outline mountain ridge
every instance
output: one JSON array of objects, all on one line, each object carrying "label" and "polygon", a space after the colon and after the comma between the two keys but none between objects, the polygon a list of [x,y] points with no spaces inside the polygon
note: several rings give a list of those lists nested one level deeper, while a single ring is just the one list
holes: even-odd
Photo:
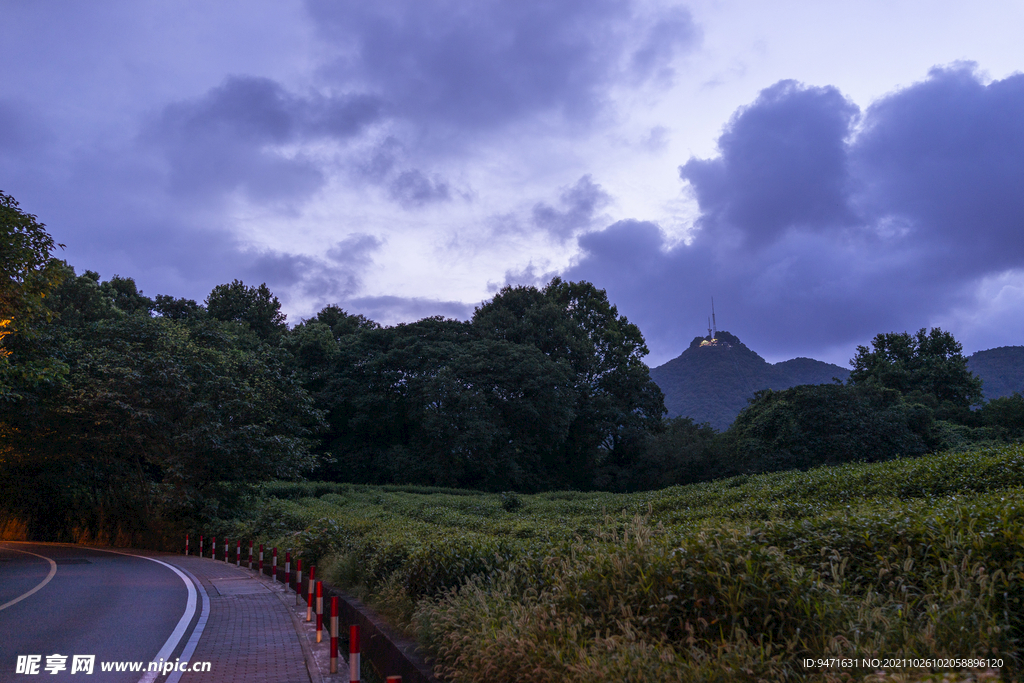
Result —
[{"label": "mountain ridge", "polygon": [[802,357],[771,364],[727,331],[718,331],[713,341],[698,335],[680,356],[651,370],[651,377],[662,390],[670,417],[687,416],[699,423],[708,422],[716,429],[723,430],[729,426],[755,392],[767,388],[780,390],[801,384],[831,383],[833,376],[845,381],[851,371],[837,365]]},{"label": "mountain ridge", "polygon": [[[701,336],[695,337],[681,355],[650,370],[651,377],[664,393],[669,417],[686,416],[698,423],[709,422],[715,429],[724,430],[730,425],[756,391],[769,388],[779,390],[803,384],[823,384],[832,382],[834,377],[845,382],[851,370],[834,364],[803,357],[770,364],[729,332],[719,331],[713,341]],[[1024,346],[1005,346],[976,352],[967,358],[968,369],[982,379],[984,398],[990,400],[1024,391]]]}]

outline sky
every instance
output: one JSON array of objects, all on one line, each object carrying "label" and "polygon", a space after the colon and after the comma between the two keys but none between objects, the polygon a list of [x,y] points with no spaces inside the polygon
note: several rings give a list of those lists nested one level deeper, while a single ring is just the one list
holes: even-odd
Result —
[{"label": "sky", "polygon": [[1023,1],[863,0],[857,3],[621,0],[394,0],[374,4],[348,0],[31,2],[0,0],[0,188],[45,223],[76,270],[133,277],[144,292],[203,300],[215,285],[236,280],[272,288],[293,324],[332,302],[388,325],[438,314],[463,319],[505,285],[543,285],[553,277],[594,282],[645,335],[652,367],[678,356],[705,329],[713,298],[718,323],[771,362],[805,355],[843,365],[876,334],[938,326],[953,333],[967,352],[1024,343],[1024,57]]}]

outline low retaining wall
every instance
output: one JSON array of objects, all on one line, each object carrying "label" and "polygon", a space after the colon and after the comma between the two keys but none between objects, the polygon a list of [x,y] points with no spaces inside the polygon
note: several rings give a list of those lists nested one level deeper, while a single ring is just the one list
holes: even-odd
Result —
[{"label": "low retaining wall", "polygon": [[[402,683],[441,683],[433,674],[431,668],[419,653],[415,641],[403,637],[386,624],[375,612],[356,597],[327,584],[322,584],[324,610],[333,596],[339,599],[339,635],[347,634],[351,625],[359,625],[361,658],[364,663],[369,663],[382,677],[401,676]],[[210,558],[245,567],[249,566],[248,544],[242,544],[239,554],[237,541],[233,544],[222,539],[216,546],[216,556]],[[275,577],[271,559],[275,550],[267,548],[265,552],[262,573],[284,584],[286,577],[284,562],[279,554]],[[309,568],[304,568],[301,585],[295,586],[296,566],[290,565],[289,588],[297,592],[308,602]],[[210,557],[212,539],[203,538],[200,546],[193,537],[186,540],[186,554],[198,554],[201,547],[203,556]],[[254,549],[252,560],[252,571],[260,571],[258,550]],[[324,614],[324,621],[326,625],[328,615]]]}]

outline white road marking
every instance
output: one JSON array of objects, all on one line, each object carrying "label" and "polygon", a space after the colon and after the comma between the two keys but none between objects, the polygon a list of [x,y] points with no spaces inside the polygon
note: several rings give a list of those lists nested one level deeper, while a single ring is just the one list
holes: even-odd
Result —
[{"label": "white road marking", "polygon": [[[201,614],[196,626],[180,657],[182,661],[190,661],[207,622],[210,611],[210,600],[208,595],[200,582],[195,576],[183,569],[183,571],[190,576],[203,597],[203,606]],[[174,671],[167,679],[165,683],[179,683],[183,671]]]},{"label": "white road marking", "polygon": [[[171,654],[184,636],[188,626],[196,612],[197,596],[196,588],[191,579],[175,566],[151,557],[100,548],[90,547],[91,550],[116,554],[148,560],[164,566],[170,569],[182,579],[186,586],[188,593],[188,598],[186,608],[176,627],[156,656],[150,661],[168,660]],[[153,683],[162,672],[147,671],[145,675],[140,679],[139,683]]]},{"label": "white road marking", "polygon": [[[188,593],[186,608],[175,629],[152,661],[167,660],[183,638],[188,626],[195,614],[197,603],[197,589],[202,592],[204,600],[203,610],[199,621],[180,658],[185,660],[192,655],[204,628],[209,614],[209,598],[198,579],[184,573],[177,567],[151,557],[89,546],[76,546],[72,544],[59,544],[63,546],[85,547],[90,550],[115,554],[148,560],[162,565],[172,570],[185,583]],[[1,610],[33,594],[47,584],[56,573],[56,563],[51,559],[27,551],[17,550],[16,551],[37,556],[50,562],[51,568],[50,573],[44,581],[30,591],[0,607]],[[147,671],[138,683],[153,683],[162,672]],[[181,678],[179,671],[176,678],[172,675],[168,680]],[[15,550],[4,544],[6,549]]]},{"label": "white road marking", "polygon": [[56,563],[50,558],[30,552],[8,547],[5,544],[3,547],[8,550],[28,554],[46,560],[50,565],[49,573],[43,581],[30,590],[16,598],[0,606],[0,610],[7,608],[27,598],[44,587],[53,578],[56,573],[57,569]]}]

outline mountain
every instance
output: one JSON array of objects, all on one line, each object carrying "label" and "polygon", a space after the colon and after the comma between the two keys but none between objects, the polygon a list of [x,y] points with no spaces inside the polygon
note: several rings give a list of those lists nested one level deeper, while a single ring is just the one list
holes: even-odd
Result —
[{"label": "mountain", "polygon": [[802,384],[816,384],[829,383],[835,377],[845,381],[850,371],[839,366],[807,358],[798,358],[772,365],[743,344],[738,338],[727,332],[719,331],[713,341],[697,336],[680,356],[650,371],[651,376],[665,394],[665,403],[670,417],[689,416],[699,423],[708,422],[718,430],[726,429],[756,391],[767,388],[779,390]]},{"label": "mountain", "polygon": [[1024,346],[1007,346],[976,352],[967,359],[968,369],[982,379],[985,400],[1008,396],[1015,392],[1024,393]]}]

